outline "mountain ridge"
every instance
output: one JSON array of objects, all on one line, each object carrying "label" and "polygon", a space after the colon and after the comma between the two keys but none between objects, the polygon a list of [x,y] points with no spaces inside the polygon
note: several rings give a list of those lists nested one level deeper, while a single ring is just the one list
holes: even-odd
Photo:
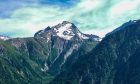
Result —
[{"label": "mountain ridge", "polygon": [[53,36],[57,36],[61,38],[66,40],[77,39],[81,40],[88,39],[99,41],[101,40],[101,38],[95,35],[89,34],[84,34],[80,32],[76,26],[72,23],[67,21],[63,21],[63,22],[58,24],[58,25],[50,27],[48,26],[46,29],[42,30],[38,31],[40,32],[35,33],[34,37],[41,36],[41,34],[45,34],[44,33],[48,34],[49,37],[49,35]]},{"label": "mountain ridge", "polygon": [[[3,41],[2,39],[0,42],[0,48],[1,52],[0,56],[0,60],[2,60],[2,63],[6,63],[7,64],[0,65],[2,67],[6,67],[9,69],[7,70],[8,69],[1,68],[0,73],[2,73],[7,72],[8,74],[4,75],[3,79],[0,82],[4,84],[4,82],[8,84],[10,84],[11,80],[14,84],[24,83],[23,84],[27,83],[31,83],[31,84],[35,83],[38,84],[42,83],[46,84],[62,71],[64,71],[68,69],[69,67],[70,66],[78,60],[80,55],[85,54],[92,50],[99,42],[98,40],[94,40],[94,38],[100,38],[97,36],[93,37],[89,35],[91,39],[80,39],[76,31],[78,31],[77,27],[70,26],[68,29],[76,29],[71,32],[74,33],[74,34],[71,39],[69,39],[61,38],[59,34],[53,30],[55,28],[49,28],[49,27],[36,33],[34,37],[22,38],[12,38],[8,40]],[[5,79],[4,78],[4,77],[8,77],[9,73],[10,74],[14,74],[9,77],[9,80]],[[69,30],[68,33],[64,34],[65,35],[69,35]],[[62,23],[58,25],[65,25]],[[10,45],[6,47],[5,45]],[[13,70],[9,71],[11,68]],[[63,34],[64,30],[61,34]],[[5,56],[4,58],[2,57]],[[1,74],[0,76],[1,78]]]},{"label": "mountain ridge", "polygon": [[139,59],[140,39],[140,22],[139,20],[133,24],[131,24],[120,30],[114,32],[108,35],[91,51],[88,54],[82,55],[76,63],[72,65],[72,67],[68,70],[61,73],[49,84],[138,84],[140,83],[139,79],[140,75],[139,73],[140,67],[138,66],[140,58]]},{"label": "mountain ridge", "polygon": [[[106,35],[106,37],[101,40],[98,36],[86,34],[81,33],[75,25],[69,22],[65,21],[53,27],[49,27],[36,33],[34,37],[24,38],[14,38],[7,40],[0,40],[0,78],[1,78],[0,83],[5,84],[34,84],[139,84],[140,74],[140,68],[139,64],[140,60],[139,53],[140,55],[140,19],[135,21],[130,21],[124,24],[110,33]],[[84,35],[90,39],[85,38],[81,35]],[[63,29],[62,32],[58,29]],[[70,24],[67,26],[65,25]]]}]

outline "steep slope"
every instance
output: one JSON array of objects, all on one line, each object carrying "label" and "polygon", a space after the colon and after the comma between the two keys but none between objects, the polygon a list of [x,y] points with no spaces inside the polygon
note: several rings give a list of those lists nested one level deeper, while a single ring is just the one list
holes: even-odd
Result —
[{"label": "steep slope", "polygon": [[[75,25],[69,22],[65,21],[53,27],[52,28],[48,27],[44,30],[37,32],[33,38],[17,38],[9,40],[13,46],[14,46],[23,54],[27,56],[32,60],[38,63],[38,65],[43,66],[39,69],[44,72],[48,72],[53,75],[57,75],[58,74],[64,69],[66,69],[67,65],[64,64],[68,64],[69,66],[75,62],[79,57],[80,55],[85,54],[94,48],[96,44],[100,41],[100,38],[98,36],[85,34],[81,33]],[[87,49],[84,48],[88,47],[87,48]]]},{"label": "steep slope", "polygon": [[39,66],[34,62],[29,59],[26,55],[22,55],[21,53],[17,51],[15,47],[10,44],[9,42],[5,41],[0,41],[0,68],[1,66],[0,71],[0,84],[26,84],[33,83],[40,84],[41,82],[41,80],[47,83],[51,79],[53,78],[48,74],[43,72],[37,71],[36,67],[37,69]]},{"label": "steep slope", "polygon": [[[42,30],[36,33],[34,37],[26,38],[12,38],[8,40],[2,41],[4,40],[0,40],[0,55],[1,63],[0,67],[3,67],[0,72],[4,74],[0,74],[0,83],[4,84],[12,84],[10,83],[17,84],[34,84],[32,83],[39,84],[45,84],[49,82],[51,80],[58,74],[62,71],[63,71],[67,70],[70,66],[78,60],[80,56],[87,53],[93,49],[99,42],[100,38],[97,36],[93,35],[89,35],[81,33],[75,25],[69,22],[65,21],[53,27],[48,27],[44,30]],[[5,57],[5,59],[2,58]]]},{"label": "steep slope", "polygon": [[[49,69],[48,70],[51,74],[55,75],[59,73],[61,69],[66,69],[67,65],[64,64],[69,64],[69,66],[73,63],[78,59],[79,54],[86,54],[88,52],[99,42],[100,38],[97,36],[93,35],[89,35],[81,33],[75,25],[69,22],[65,21],[53,27],[52,28],[48,27],[44,30],[40,31],[35,34],[35,38],[37,39],[41,37],[43,39],[47,40],[47,41],[49,48],[48,52],[48,57],[47,64]],[[85,49],[85,47],[88,47],[88,49]],[[76,54],[73,54],[74,53]],[[68,62],[70,63],[67,63]]]},{"label": "steep slope", "polygon": [[72,65],[72,67],[68,70],[60,73],[60,75],[55,78],[50,84],[140,84],[140,65],[139,67],[140,61],[140,20],[136,20],[136,21],[129,22],[129,24],[123,25],[106,36],[93,50],[86,55],[80,56],[80,57],[76,63]]}]

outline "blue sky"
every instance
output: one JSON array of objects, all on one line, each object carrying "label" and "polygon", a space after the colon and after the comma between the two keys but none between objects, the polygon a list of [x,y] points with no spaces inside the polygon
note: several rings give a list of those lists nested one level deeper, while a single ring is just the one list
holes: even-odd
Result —
[{"label": "blue sky", "polygon": [[34,33],[41,29],[43,29],[50,25],[51,26],[52,26],[61,22],[65,20],[75,23],[78,28],[83,32],[86,33],[90,33],[98,35],[102,37],[108,32],[109,32],[118,27],[122,24],[130,20],[140,19],[140,0],[0,0],[0,34],[9,35],[7,36],[16,37],[29,37],[34,35]]}]

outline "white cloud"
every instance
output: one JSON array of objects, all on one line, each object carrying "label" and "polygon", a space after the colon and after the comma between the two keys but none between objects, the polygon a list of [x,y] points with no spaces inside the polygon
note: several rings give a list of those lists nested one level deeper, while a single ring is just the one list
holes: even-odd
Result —
[{"label": "white cloud", "polygon": [[80,3],[76,6],[80,9],[88,10],[92,10],[97,8],[101,5],[102,1],[100,0],[82,0],[81,3]]},{"label": "white cloud", "polygon": [[120,2],[113,6],[112,7],[110,11],[110,15],[111,14],[117,17],[118,16],[123,15],[121,14],[128,12],[126,13],[133,12],[134,9],[135,11],[137,7],[140,6],[140,0],[124,0]]},{"label": "white cloud", "polygon": [[[18,9],[14,11],[9,19],[0,19],[0,32],[15,32],[15,36],[14,34],[13,37],[22,36],[33,36],[33,35],[35,32],[48,26],[51,25],[51,26],[63,21],[64,20],[66,20],[74,22],[78,28],[82,31],[87,33],[91,33],[96,34],[102,37],[108,32],[119,26],[123,23],[131,19],[136,19],[140,18],[139,11],[140,13],[140,6],[139,8],[140,2],[139,0],[122,0],[124,1],[116,0],[82,0],[77,4],[70,8],[60,8],[59,6],[55,5],[50,6],[46,6],[38,4],[35,5],[37,6],[33,6],[23,7]],[[111,3],[111,1],[115,1],[115,3]],[[107,2],[110,1],[110,3]]]}]

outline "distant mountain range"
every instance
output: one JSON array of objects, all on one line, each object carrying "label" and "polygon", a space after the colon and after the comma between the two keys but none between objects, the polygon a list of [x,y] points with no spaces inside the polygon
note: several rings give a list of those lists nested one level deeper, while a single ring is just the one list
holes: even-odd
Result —
[{"label": "distant mountain range", "polygon": [[0,84],[140,84],[140,54],[140,20],[136,20],[134,21],[130,21],[122,25],[122,26],[107,34],[105,38],[101,39],[101,38],[95,35],[84,34],[78,30],[78,29],[74,24],[67,21],[63,21],[63,22],[57,25],[52,27],[48,27],[35,33],[34,37],[26,38],[8,38],[0,35],[0,73]]}]

